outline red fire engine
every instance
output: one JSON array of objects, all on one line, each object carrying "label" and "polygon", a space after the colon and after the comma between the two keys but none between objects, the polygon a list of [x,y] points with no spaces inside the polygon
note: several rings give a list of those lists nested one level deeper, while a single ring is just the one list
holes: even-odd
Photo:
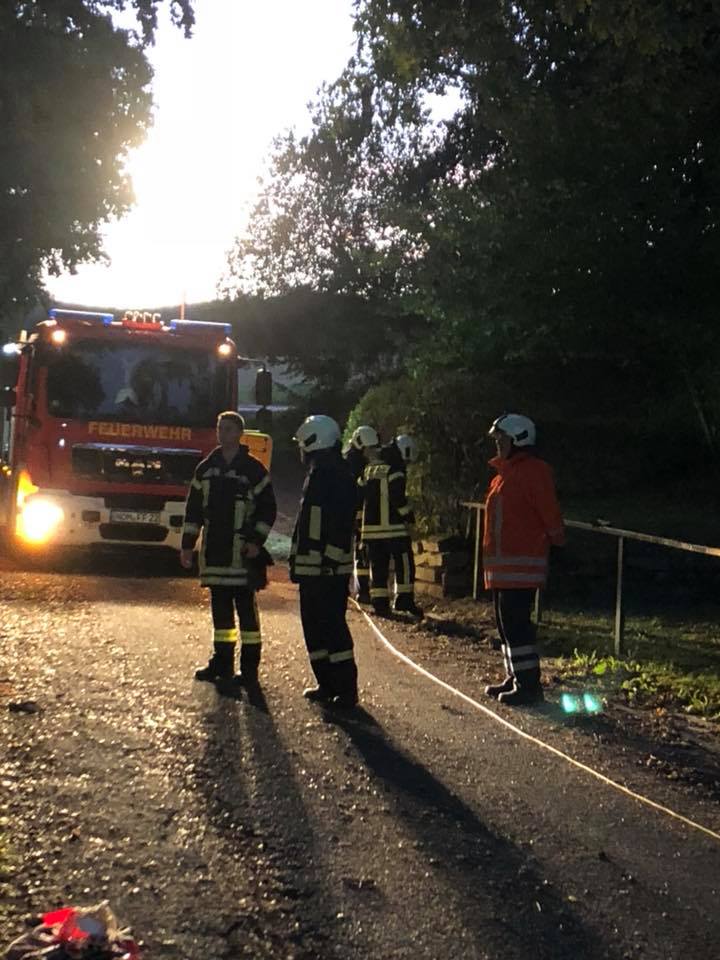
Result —
[{"label": "red fire engine", "polygon": [[[6,361],[14,362],[14,374],[5,380],[0,458],[0,521],[16,544],[34,548],[120,543],[180,548],[186,490],[197,463],[216,445],[215,425],[218,412],[236,408],[238,356],[229,325],[185,320],[162,321],[158,314],[127,313],[121,320],[110,314],[53,309],[28,337],[4,349]],[[272,442],[268,435],[250,431],[244,437],[253,455],[269,466]]]}]

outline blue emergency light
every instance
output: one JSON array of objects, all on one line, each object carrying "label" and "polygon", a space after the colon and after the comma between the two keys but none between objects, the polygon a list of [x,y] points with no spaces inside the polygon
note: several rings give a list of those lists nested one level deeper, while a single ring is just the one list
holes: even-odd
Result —
[{"label": "blue emergency light", "polygon": [[48,315],[51,319],[58,320],[69,320],[74,319],[83,320],[91,322],[101,322],[106,326],[112,324],[114,318],[113,314],[109,313],[75,310],[70,310],[57,308],[53,308],[48,311]]},{"label": "blue emergency light", "polygon": [[174,319],[169,322],[168,327],[171,331],[179,331],[196,329],[197,330],[206,330],[209,328],[219,328],[224,330],[226,336],[230,337],[232,334],[232,325],[228,323],[223,323],[208,321],[188,320]]}]

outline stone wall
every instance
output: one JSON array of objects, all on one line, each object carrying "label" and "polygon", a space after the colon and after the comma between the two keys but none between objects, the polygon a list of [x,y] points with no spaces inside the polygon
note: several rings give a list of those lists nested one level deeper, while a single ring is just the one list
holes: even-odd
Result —
[{"label": "stone wall", "polygon": [[416,593],[435,598],[467,596],[472,592],[472,576],[473,572],[472,547],[469,542],[458,536],[424,538],[413,543],[413,547],[416,570]]}]

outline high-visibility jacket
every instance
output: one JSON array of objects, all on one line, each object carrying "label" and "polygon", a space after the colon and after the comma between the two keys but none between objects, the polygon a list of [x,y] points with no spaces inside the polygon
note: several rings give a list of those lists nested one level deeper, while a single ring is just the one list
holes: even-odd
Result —
[{"label": "high-visibility jacket", "polygon": [[289,563],[292,582],[309,577],[332,576],[349,576],[353,570],[353,540],[356,506],[356,484],[348,467],[339,452],[329,451],[315,456],[304,485],[302,498],[292,537]]},{"label": "high-visibility jacket", "polygon": [[374,540],[405,538],[409,535],[409,525],[415,521],[406,497],[406,480],[404,471],[396,468],[383,461],[371,461],[366,467],[358,484],[362,501],[361,538],[363,542]]},{"label": "high-visibility jacket", "polygon": [[245,556],[244,549],[249,542],[262,548],[276,518],[276,503],[269,473],[260,461],[249,455],[247,446],[241,445],[236,456],[228,464],[219,446],[197,466],[187,497],[182,542],[182,549],[193,549],[202,530],[202,541],[199,554],[201,583],[205,586],[254,586],[257,564]]},{"label": "high-visibility jacket", "polygon": [[532,454],[518,452],[506,459],[495,458],[489,462],[498,472],[490,484],[485,505],[483,551],[484,583],[488,589],[533,589],[543,586],[546,580],[550,545],[562,545],[564,541],[564,527],[551,469],[547,463]]}]

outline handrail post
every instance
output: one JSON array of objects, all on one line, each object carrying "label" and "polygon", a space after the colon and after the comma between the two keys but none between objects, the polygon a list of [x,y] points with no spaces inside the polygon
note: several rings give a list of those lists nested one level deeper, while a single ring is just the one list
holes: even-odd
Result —
[{"label": "handrail post", "polygon": [[541,589],[537,588],[535,592],[534,610],[535,616],[535,621],[536,625],[540,625],[542,618],[542,600]]},{"label": "handrail post", "polygon": [[620,536],[618,539],[617,562],[616,600],[615,613],[614,642],[615,657],[621,657],[624,651],[624,627],[623,588],[624,566],[624,537]]},{"label": "handrail post", "polygon": [[473,585],[473,599],[478,600],[479,590],[480,560],[481,536],[481,508],[477,504],[474,508],[476,517],[475,536],[475,551],[474,562]]}]

